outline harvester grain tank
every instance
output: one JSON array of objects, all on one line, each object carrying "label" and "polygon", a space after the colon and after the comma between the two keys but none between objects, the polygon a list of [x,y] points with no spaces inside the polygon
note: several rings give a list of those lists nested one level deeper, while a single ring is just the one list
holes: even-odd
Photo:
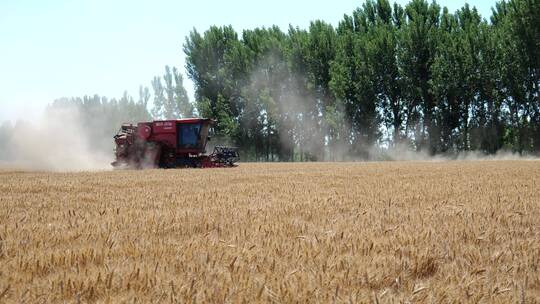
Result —
[{"label": "harvester grain tank", "polygon": [[115,153],[116,159],[111,165],[116,168],[168,168],[183,167],[202,168],[233,167],[239,159],[237,149],[232,147],[216,146],[211,154],[206,154],[206,146],[209,138],[209,131],[213,123],[212,119],[198,118],[189,118],[174,120],[161,120],[149,122],[141,122],[136,125],[130,124],[123,124],[114,138],[116,146]]}]

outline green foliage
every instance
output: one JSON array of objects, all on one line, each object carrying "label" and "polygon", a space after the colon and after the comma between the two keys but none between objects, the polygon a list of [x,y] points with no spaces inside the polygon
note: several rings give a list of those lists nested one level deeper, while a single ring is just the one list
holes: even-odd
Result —
[{"label": "green foliage", "polygon": [[489,22],[467,4],[453,14],[433,1],[413,0],[403,7],[388,0],[367,0],[363,5],[342,18],[336,27],[321,20],[312,21],[307,29],[290,26],[285,32],[276,26],[243,31],[240,35],[230,26],[212,26],[202,34],[194,29],[186,39],[183,49],[186,55],[186,74],[195,84],[195,101],[190,102],[183,84],[183,76],[177,69],[166,66],[164,75],[154,77],[151,83],[153,92],[141,86],[137,103],[127,93],[119,100],[108,100],[99,96],[57,100],[53,106],[67,103],[79,107],[91,126],[93,117],[105,117],[110,123],[106,132],[113,132],[121,122],[151,119],[146,109],[151,99],[153,119],[173,119],[198,115],[216,120],[215,140],[239,146],[245,160],[269,160],[292,161],[359,158],[373,158],[372,153],[382,147],[410,147],[432,153],[453,154],[469,150],[491,153],[506,149],[521,153],[538,153],[540,149],[540,0],[513,0],[496,2]]},{"label": "green foliage", "polygon": [[174,81],[175,85],[174,90],[174,102],[177,114],[178,117],[183,118],[188,118],[193,117],[194,113],[194,106],[190,103],[189,98],[183,84],[183,77],[176,67],[174,67],[173,70]]},{"label": "green foliage", "polygon": [[153,107],[151,112],[153,117],[157,119],[161,118],[165,115],[164,110],[165,105],[166,101],[165,96],[165,90],[162,84],[161,79],[162,78],[155,76],[152,81],[152,86],[154,93],[154,107]]},{"label": "green foliage", "polygon": [[190,102],[183,84],[183,77],[176,67],[170,68],[169,66],[165,66],[165,74],[162,76],[166,86],[162,86],[161,77],[157,76],[152,80],[152,85],[154,92],[154,106],[152,110],[152,114],[155,119],[169,119],[188,118],[194,116],[194,107]]},{"label": "green foliage", "polygon": [[215,117],[217,121],[215,128],[218,135],[225,143],[229,143],[235,136],[237,132],[237,124],[230,112],[227,100],[221,95],[218,95],[215,110]]},{"label": "green foliage", "polygon": [[269,159],[292,160],[343,159],[349,156],[369,157],[373,147],[385,143],[389,146],[401,147],[405,145],[432,153],[456,153],[466,150],[479,150],[490,154],[504,148],[520,152],[540,151],[540,101],[539,97],[540,9],[538,0],[516,0],[497,2],[489,23],[468,5],[453,13],[433,2],[413,0],[403,7],[385,0],[367,0],[362,6],[343,18],[336,28],[320,20],[313,21],[307,30],[291,26],[286,34],[276,27],[245,30],[239,38],[231,27],[212,27],[201,35],[195,29],[187,39],[184,47],[187,57],[188,76],[195,82],[198,113],[223,120],[216,130],[229,137],[253,160]]}]

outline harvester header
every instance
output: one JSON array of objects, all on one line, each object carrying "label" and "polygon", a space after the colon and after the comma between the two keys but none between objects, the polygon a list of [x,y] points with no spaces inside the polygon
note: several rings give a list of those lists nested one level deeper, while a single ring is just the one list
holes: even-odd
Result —
[{"label": "harvester header", "polygon": [[114,138],[116,146],[115,151],[116,160],[111,165],[116,168],[166,168],[185,167],[200,168],[233,167],[239,159],[237,149],[232,147],[216,146],[211,154],[206,154],[206,144],[210,140],[209,132],[214,120],[202,118],[187,118],[189,119],[165,120],[160,120],[149,122],[141,122],[136,125],[130,124],[123,124]]}]

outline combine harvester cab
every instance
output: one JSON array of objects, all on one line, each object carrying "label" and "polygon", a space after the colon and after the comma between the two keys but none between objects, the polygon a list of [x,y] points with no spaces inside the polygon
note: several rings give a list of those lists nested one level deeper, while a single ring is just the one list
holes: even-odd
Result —
[{"label": "combine harvester cab", "polygon": [[188,118],[190,119],[169,120],[138,123],[136,126],[131,124],[124,124],[114,137],[116,146],[115,151],[116,160],[110,164],[116,168],[134,168],[138,169],[149,168],[201,168],[234,167],[239,158],[237,149],[232,147],[216,146],[211,154],[206,154],[206,146],[209,139],[209,133],[213,120],[201,118]]}]

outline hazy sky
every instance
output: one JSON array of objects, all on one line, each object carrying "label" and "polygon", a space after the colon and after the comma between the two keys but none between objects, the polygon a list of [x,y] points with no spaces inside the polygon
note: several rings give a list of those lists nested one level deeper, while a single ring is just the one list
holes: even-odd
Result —
[{"label": "hazy sky", "polygon": [[[137,99],[139,84],[150,86],[150,80],[156,75],[162,75],[165,65],[178,66],[185,73],[182,46],[189,31],[195,28],[202,32],[212,25],[232,25],[238,32],[243,29],[276,24],[285,30],[289,24],[306,28],[311,20],[321,19],[336,25],[345,13],[351,13],[353,9],[361,5],[364,1],[340,0],[327,1],[289,0],[258,1],[240,0],[214,1],[200,1],[74,0],[0,0],[0,121],[39,116],[45,105],[62,96],[104,95],[110,98],[120,97],[125,89]],[[495,0],[447,1],[439,0],[440,4],[454,11],[466,2],[478,8],[483,17],[488,18]],[[192,82],[186,79],[186,88],[192,97],[193,93]],[[396,0],[402,5],[408,0]]]}]

